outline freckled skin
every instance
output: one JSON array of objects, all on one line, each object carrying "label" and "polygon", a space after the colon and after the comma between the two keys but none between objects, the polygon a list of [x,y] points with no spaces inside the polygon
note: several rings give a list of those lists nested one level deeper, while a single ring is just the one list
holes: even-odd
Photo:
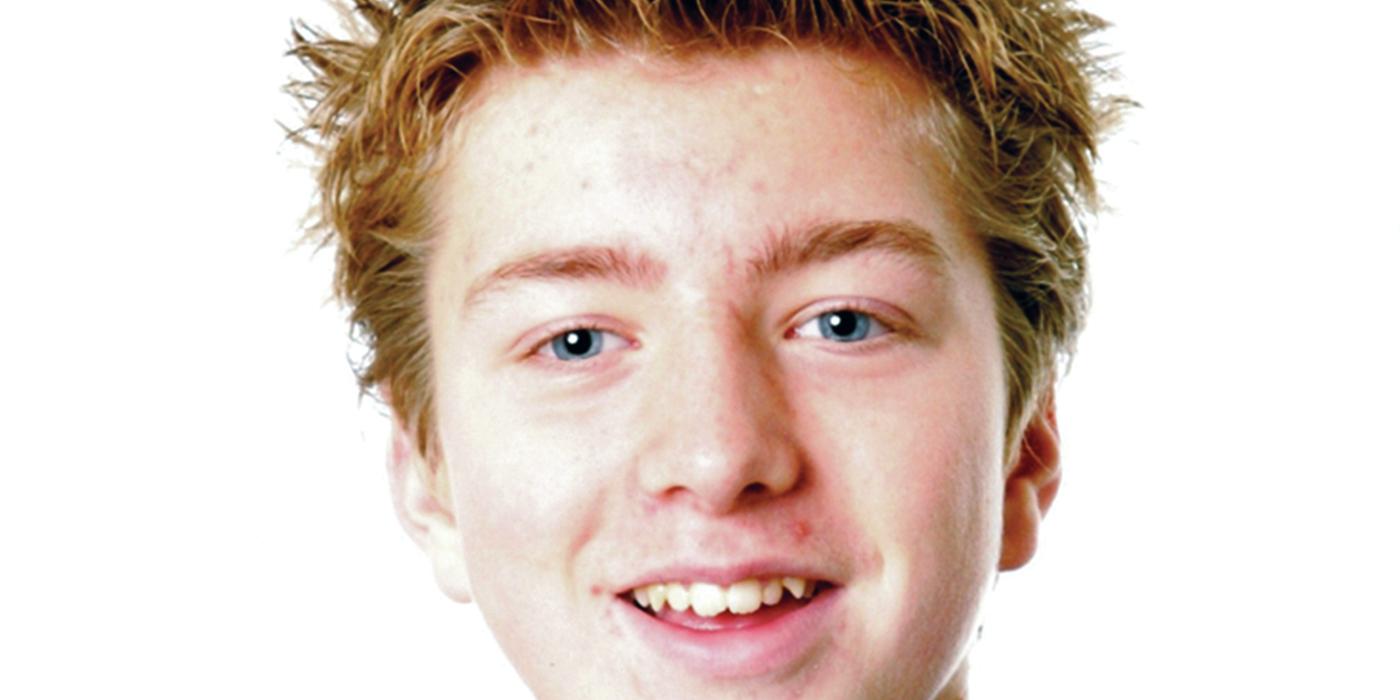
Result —
[{"label": "freckled skin", "polygon": [[[958,208],[942,194],[932,166],[913,160],[871,87],[855,82],[825,54],[774,49],[737,59],[704,58],[682,65],[628,56],[566,60],[527,69],[498,69],[487,78],[436,193],[443,227],[429,276],[429,310],[442,455],[476,602],[507,654],[539,697],[912,698],[951,692],[973,634],[977,611],[995,570],[1001,514],[1004,395],[1001,357],[986,263]],[[640,571],[667,563],[792,554],[820,569],[843,588],[839,606],[798,663],[754,677],[716,679],[676,665],[630,635],[614,595]],[[870,254],[755,282],[746,264],[768,235],[816,221],[907,220],[935,232],[951,260],[941,276]],[[645,292],[603,282],[528,283],[468,316],[458,307],[468,288],[488,271],[522,254],[573,245],[624,245],[662,260],[668,275]],[[859,352],[788,333],[829,299],[870,299],[909,313],[917,330]],[[571,365],[522,348],[587,317],[630,342],[583,365]]]}]

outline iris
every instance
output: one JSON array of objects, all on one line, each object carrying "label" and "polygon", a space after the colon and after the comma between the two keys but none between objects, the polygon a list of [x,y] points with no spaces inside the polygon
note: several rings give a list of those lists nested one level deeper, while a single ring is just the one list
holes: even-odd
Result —
[{"label": "iris", "polygon": [[576,329],[561,334],[553,338],[551,342],[551,348],[556,358],[563,360],[580,360],[587,359],[596,355],[600,352],[603,346],[602,332],[594,329]]},{"label": "iris", "polygon": [[822,314],[819,319],[819,327],[822,337],[840,342],[853,342],[863,340],[869,335],[871,324],[871,318],[866,314],[847,309]]}]

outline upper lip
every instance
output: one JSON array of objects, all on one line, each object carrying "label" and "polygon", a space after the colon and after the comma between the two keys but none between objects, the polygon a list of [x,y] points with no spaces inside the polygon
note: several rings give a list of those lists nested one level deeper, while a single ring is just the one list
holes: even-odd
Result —
[{"label": "upper lip", "polygon": [[726,586],[748,579],[763,579],[783,576],[798,577],[813,581],[823,581],[829,583],[838,583],[829,568],[787,558],[769,558],[719,564],[713,563],[691,563],[677,562],[645,569],[618,589],[617,593],[625,593],[644,586],[662,583],[688,583],[703,582]]}]

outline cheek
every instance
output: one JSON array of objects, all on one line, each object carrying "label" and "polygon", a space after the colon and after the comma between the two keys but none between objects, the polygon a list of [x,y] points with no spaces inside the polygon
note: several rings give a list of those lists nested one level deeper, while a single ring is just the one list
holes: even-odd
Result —
[{"label": "cheek", "polygon": [[[831,447],[843,485],[867,529],[886,551],[886,558],[906,559],[911,571],[946,570],[950,564],[965,562],[980,565],[988,549],[995,547],[994,526],[999,524],[1000,498],[999,466],[1000,432],[989,402],[978,400],[976,390],[957,391],[945,387],[923,391],[904,400],[886,396],[880,411],[863,404],[858,414],[826,422],[842,426],[830,434],[841,435]],[[831,413],[855,413],[849,408],[833,407]],[[937,566],[916,565],[915,560],[929,560]],[[926,396],[942,396],[931,402]]]},{"label": "cheek", "polygon": [[567,650],[586,644],[577,605],[586,592],[579,587],[578,552],[596,534],[602,501],[598,476],[602,471],[588,436],[568,429],[549,429],[510,399],[507,392],[480,391],[441,402],[439,411],[444,463],[450,472],[453,499],[474,598],[481,613],[500,645],[529,678],[549,677],[570,664]]},{"label": "cheek", "polygon": [[471,399],[440,406],[439,428],[461,529],[468,540],[491,544],[491,549],[514,550],[525,555],[566,546],[568,531],[577,529],[599,468],[588,438],[578,428],[542,425],[509,401],[492,400],[491,392],[478,392]]},{"label": "cheek", "polygon": [[865,596],[866,646],[890,658],[918,659],[923,668],[941,668],[943,660],[956,658],[970,637],[977,609],[993,575],[999,542],[1001,498],[1000,467],[1002,404],[996,355],[969,353],[970,362],[950,361],[910,376],[910,380],[843,397],[828,389],[811,389],[807,397],[813,416],[812,430],[823,473],[833,475],[832,490],[844,501],[852,529],[860,533],[866,549],[874,553],[875,584]]}]

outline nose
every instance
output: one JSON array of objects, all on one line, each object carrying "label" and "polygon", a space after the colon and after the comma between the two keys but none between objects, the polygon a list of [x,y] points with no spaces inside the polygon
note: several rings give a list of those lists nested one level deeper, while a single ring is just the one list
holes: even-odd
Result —
[{"label": "nose", "polygon": [[667,361],[656,363],[657,376],[648,406],[653,419],[646,421],[654,426],[638,465],[641,487],[648,497],[672,503],[681,502],[708,514],[727,514],[791,492],[801,480],[803,465],[784,391],[781,370],[771,349],[730,325],[687,334],[686,340],[663,353]]}]

